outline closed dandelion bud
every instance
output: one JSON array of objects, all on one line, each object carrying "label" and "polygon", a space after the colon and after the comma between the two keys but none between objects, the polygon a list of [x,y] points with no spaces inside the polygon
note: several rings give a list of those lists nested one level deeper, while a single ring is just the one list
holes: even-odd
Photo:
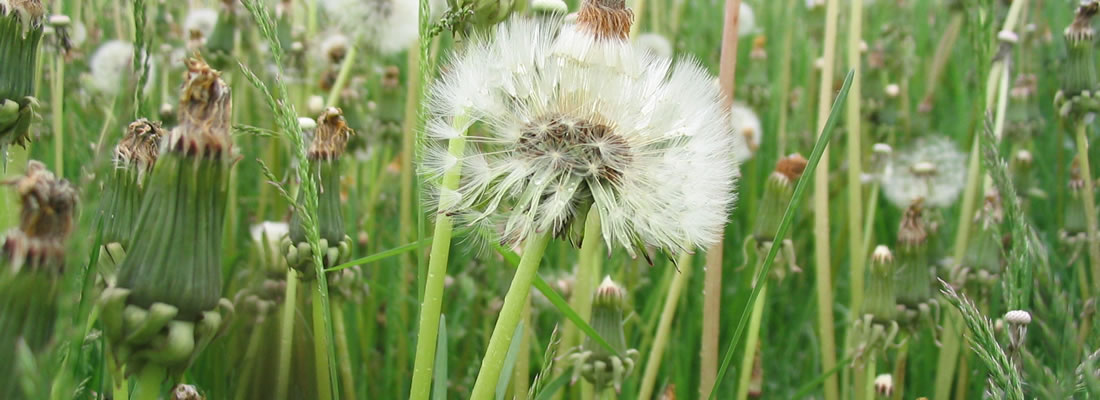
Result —
[{"label": "closed dandelion bud", "polygon": [[971,269],[974,276],[968,278],[980,278],[978,282],[987,285],[992,283],[992,279],[1001,271],[1003,248],[1003,243],[1000,226],[1004,218],[1004,214],[999,193],[992,190],[986,196],[983,207],[975,213],[974,221],[976,229],[974,229],[963,259],[963,265]]},{"label": "closed dandelion bud", "polygon": [[798,153],[780,159],[777,163],[775,170],[766,181],[759,212],[756,216],[756,226],[754,230],[754,235],[758,243],[774,242],[776,238],[774,236],[778,231],[785,210],[793,195],[794,185],[801,176],[808,162]]},{"label": "closed dandelion bud", "polygon": [[171,400],[206,400],[206,397],[201,395],[200,391],[195,386],[184,384],[179,384],[173,388],[171,398]]},{"label": "closed dandelion bud", "polygon": [[1096,2],[1087,2],[1078,7],[1075,19],[1063,32],[1067,48],[1067,57],[1062,75],[1062,87],[1055,99],[1056,105],[1063,116],[1073,113],[1082,113],[1097,110],[1097,103],[1092,97],[1092,92],[1098,88],[1094,46],[1095,38],[1095,32],[1091,25],[1092,19],[1100,9],[1100,5]]},{"label": "closed dandelion bud", "polygon": [[[745,79],[744,92],[741,98],[746,98],[749,104],[754,108],[759,108],[767,106],[770,98],[771,91],[771,87],[768,76],[770,70],[767,59],[766,42],[766,37],[761,35],[754,38],[753,43],[753,47],[750,53],[750,58],[747,75]],[[745,15],[741,14],[741,21],[743,24]]]},{"label": "closed dandelion bud", "polygon": [[159,153],[159,143],[165,134],[159,123],[149,121],[143,118],[131,123],[127,128],[126,133],[115,148],[113,162],[114,166],[105,183],[100,213],[104,243],[119,243],[124,247],[128,247],[140,207],[149,172],[155,164]]},{"label": "closed dandelion bud", "polygon": [[622,383],[633,371],[638,352],[627,347],[623,327],[624,318],[623,311],[626,306],[626,291],[607,276],[596,290],[593,299],[590,325],[616,352],[611,351],[587,337],[580,352],[571,356],[574,361],[574,382],[579,374],[595,386],[597,393],[609,388],[619,391]]},{"label": "closed dandelion bud", "polygon": [[898,271],[895,275],[895,287],[898,303],[908,307],[915,307],[930,299],[932,295],[928,240],[929,236],[923,216],[922,201],[916,201],[906,210],[901,222],[897,237],[897,263]]},{"label": "closed dandelion bud", "polygon": [[469,28],[478,29],[485,29],[493,26],[507,18],[512,12],[517,0],[447,0],[449,7],[453,10],[468,10],[471,15],[466,22]]},{"label": "closed dandelion bud", "polygon": [[[320,233],[322,258],[327,267],[335,266],[350,253],[350,237],[345,233],[340,204],[340,159],[353,132],[347,125],[339,109],[330,106],[317,118],[315,134],[307,153],[309,168],[313,172],[319,187],[316,225]],[[307,242],[306,231],[300,214],[296,212],[291,218],[289,237],[283,241],[288,263],[292,268],[298,269],[307,277],[313,276],[315,270],[311,260],[312,250]],[[299,193],[299,204],[305,201],[304,193]]]},{"label": "closed dandelion bud", "polygon": [[142,203],[134,229],[133,241],[120,268],[116,286],[105,289],[99,300],[105,336],[113,354],[129,373],[142,375],[147,368],[163,370],[177,379],[196,357],[224,328],[233,310],[232,302],[221,297],[222,283],[222,237],[228,179],[232,165],[237,159],[230,132],[231,110],[230,89],[216,71],[201,61],[192,59],[188,61],[180,98],[179,123],[161,142],[160,154],[149,175]]},{"label": "closed dandelion bud", "polygon": [[1064,239],[1073,240],[1084,237],[1087,230],[1087,219],[1084,208],[1083,202],[1081,196],[1086,195],[1084,189],[1084,181],[1081,177],[1078,158],[1074,158],[1070,170],[1070,176],[1068,186],[1071,199],[1065,203],[1064,211],[1063,224],[1061,234]]},{"label": "closed dandelion bud", "polygon": [[895,283],[894,279],[895,273],[895,262],[893,254],[887,246],[878,245],[872,254],[870,266],[867,271],[866,281],[862,314],[871,315],[873,321],[883,323],[894,320],[896,310]]},{"label": "closed dandelion bud", "polygon": [[1009,102],[1004,130],[1005,138],[1021,144],[1029,143],[1040,131],[1042,127],[1042,116],[1035,98],[1037,91],[1037,77],[1033,74],[1021,74],[1017,78],[1010,92]]},{"label": "closed dandelion bud", "polygon": [[43,22],[45,11],[39,0],[0,0],[0,116],[0,154],[10,144],[24,145],[28,140],[27,135],[33,112],[32,108],[37,102],[33,99],[37,55],[40,41],[43,35]]},{"label": "closed dandelion bud", "polygon": [[10,361],[0,364],[0,399],[24,400],[21,377],[16,368],[16,348],[23,347],[36,357],[40,355],[51,340],[58,307],[57,296],[61,287],[61,277],[64,261],[66,240],[71,232],[77,200],[76,192],[67,181],[58,179],[39,162],[30,161],[25,174],[5,183],[13,188],[19,197],[22,205],[18,227],[8,230],[0,240],[0,332],[0,358]]}]

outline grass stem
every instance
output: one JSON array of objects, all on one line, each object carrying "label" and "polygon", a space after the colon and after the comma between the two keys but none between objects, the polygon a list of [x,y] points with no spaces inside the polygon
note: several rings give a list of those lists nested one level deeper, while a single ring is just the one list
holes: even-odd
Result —
[{"label": "grass stem", "polygon": [[334,107],[338,106],[341,93],[346,86],[353,66],[358,55],[357,47],[354,42],[348,46],[346,54],[341,63],[341,66],[336,79],[330,90],[326,103],[326,107]]},{"label": "grass stem", "polygon": [[[822,155],[814,176],[814,222],[815,276],[817,296],[819,338],[821,343],[822,371],[832,370],[836,364],[836,351],[834,327],[832,277],[830,253],[831,253],[829,217],[829,155],[827,149]],[[828,0],[826,7],[823,63],[819,89],[817,122],[818,126],[817,133],[819,138],[822,134],[831,110],[830,100],[833,95],[833,80],[839,5],[837,0]],[[825,400],[835,400],[839,398],[837,376],[827,377],[824,383]]]},{"label": "grass stem", "polygon": [[167,378],[167,371],[162,367],[152,364],[147,364],[142,369],[138,376],[133,395],[133,400],[158,400],[161,395],[162,384]]},{"label": "grass stem", "polygon": [[287,283],[284,296],[283,314],[280,323],[280,335],[277,368],[276,392],[275,400],[286,400],[288,394],[290,365],[294,331],[294,324],[296,315],[295,311],[297,302],[297,288],[299,280],[296,271],[288,267],[286,278]]},{"label": "grass stem", "polygon": [[648,352],[641,352],[648,355],[637,398],[642,399],[651,399],[657,380],[657,374],[661,366],[665,348],[667,347],[673,319],[680,299],[680,294],[688,279],[692,270],[692,256],[686,253],[680,256],[678,263],[681,267],[680,271],[673,271],[673,279],[669,287],[661,313],[655,337],[651,347]]},{"label": "grass stem", "polygon": [[1076,139],[1079,167],[1081,178],[1084,182],[1083,194],[1080,196],[1083,202],[1087,223],[1087,235],[1088,251],[1093,283],[1093,293],[1100,293],[1100,238],[1098,238],[1097,213],[1094,188],[1089,157],[1089,145],[1087,135],[1088,124],[1084,121],[1076,121]]},{"label": "grass stem", "polygon": [[760,294],[752,306],[752,314],[750,318],[748,330],[745,342],[744,353],[739,376],[736,398],[738,400],[744,400],[748,398],[748,392],[753,371],[753,366],[759,341],[759,337],[762,318],[766,302],[768,285],[767,278],[762,282],[756,283],[763,286],[760,290]]},{"label": "grass stem", "polygon": [[862,20],[863,0],[851,0],[850,5],[848,44],[848,67],[855,72],[848,99],[846,120],[848,133],[847,154],[848,160],[848,221],[851,294],[849,310],[860,310],[863,298],[865,254],[862,231],[863,198],[862,187],[862,153],[861,138],[862,134],[861,93],[861,69],[862,61],[860,47],[862,31]]},{"label": "grass stem", "polygon": [[539,266],[551,237],[550,233],[546,232],[530,238],[526,241],[523,253],[509,290],[505,297],[503,306],[499,315],[470,397],[474,400],[491,400],[495,394],[496,386],[501,374],[514,332],[520,321],[523,306],[528,296]]},{"label": "grass stem", "polygon": [[[317,382],[318,400],[332,400],[333,398],[331,379],[332,380],[329,357],[329,337],[324,320],[327,313],[324,306],[323,291],[318,288],[311,290],[313,313],[314,333],[313,340],[315,355],[315,368]],[[324,278],[323,275],[315,280],[316,285],[320,286],[321,282]]]},{"label": "grass stem", "polygon": [[333,303],[334,316],[333,317],[333,326],[336,350],[336,354],[338,358],[339,374],[342,394],[340,398],[349,400],[357,398],[357,393],[355,389],[355,381],[351,364],[351,355],[347,335],[345,310],[343,302]]}]

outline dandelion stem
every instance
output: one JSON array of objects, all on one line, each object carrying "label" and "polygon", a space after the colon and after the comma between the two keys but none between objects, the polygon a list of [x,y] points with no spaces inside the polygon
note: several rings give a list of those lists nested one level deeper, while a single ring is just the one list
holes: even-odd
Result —
[{"label": "dandelion stem", "polygon": [[902,342],[897,354],[896,364],[893,373],[894,385],[894,389],[892,397],[893,400],[899,400],[903,399],[904,389],[906,381],[905,377],[906,373],[909,349],[911,338],[905,338]]},{"label": "dandelion stem", "polygon": [[[741,400],[747,399],[750,382],[752,375],[755,358],[759,340],[760,328],[766,300],[768,285],[766,277],[764,281],[756,283],[762,286],[760,293],[753,305],[746,338],[743,357],[739,374],[736,399]],[[760,264],[763,262],[763,257],[760,257]],[[763,267],[758,264],[757,269]]]},{"label": "dandelion stem", "polygon": [[65,64],[62,53],[58,52],[55,61],[53,74],[51,102],[52,124],[54,139],[54,153],[55,161],[54,169],[58,176],[64,176],[64,135],[63,131],[64,113],[64,78]]},{"label": "dandelion stem", "polygon": [[124,372],[123,367],[116,362],[114,354],[107,354],[105,358],[107,359],[107,365],[110,370],[112,383],[112,399],[117,400],[129,400],[129,385]]},{"label": "dandelion stem", "polygon": [[493,398],[496,388],[514,332],[519,323],[523,306],[529,293],[540,263],[551,237],[549,231],[527,239],[522,256],[490,339],[489,344],[470,397],[473,400],[488,400]]},{"label": "dandelion stem", "polygon": [[[822,371],[832,370],[836,364],[835,334],[834,330],[832,276],[830,264],[829,201],[828,181],[829,169],[829,155],[827,149],[821,156],[820,167],[815,170],[814,203],[814,219],[815,277],[817,293],[818,319],[818,326],[821,343],[822,360]],[[826,7],[823,64],[819,90],[818,107],[818,137],[822,134],[831,110],[830,99],[833,95],[833,76],[836,45],[838,5],[837,0],[829,0]],[[825,400],[835,400],[839,399],[837,376],[827,377],[824,383]]]},{"label": "dandelion stem", "polygon": [[167,378],[167,371],[162,367],[151,364],[147,364],[141,370],[138,376],[133,395],[133,400],[159,400],[161,393],[162,384]]},{"label": "dandelion stem", "polygon": [[256,356],[263,341],[263,335],[266,331],[263,323],[258,323],[253,326],[248,342],[248,345],[242,363],[241,374],[238,378],[236,392],[233,399],[244,400],[251,385]]},{"label": "dandelion stem", "polygon": [[[777,155],[780,156],[786,154],[787,133],[787,127],[789,116],[788,112],[790,88],[791,84],[791,74],[793,33],[794,29],[784,29],[783,38],[783,44],[780,63],[781,67],[778,82],[778,94],[776,104],[776,108],[779,114],[776,131],[777,139]],[[785,15],[783,20],[793,20],[794,0],[787,0],[785,7]]]},{"label": "dandelion stem", "polygon": [[353,42],[348,48],[345,56],[342,61],[336,80],[332,86],[326,103],[326,107],[336,107],[339,103],[340,94],[346,86],[349,78],[352,67],[356,61],[358,51],[356,46]]},{"label": "dandelion stem", "polygon": [[346,399],[356,399],[355,381],[350,360],[351,355],[348,342],[344,308],[344,302],[334,303],[332,308],[335,312],[333,319],[333,325],[336,353],[338,360],[342,394],[341,398]]},{"label": "dandelion stem", "polygon": [[862,18],[863,0],[852,0],[850,4],[848,43],[848,58],[849,68],[855,72],[848,99],[846,120],[848,133],[847,153],[848,159],[848,215],[851,294],[849,310],[860,310],[863,298],[865,254],[861,229],[862,207],[862,154],[861,138],[862,134],[861,119],[861,59],[860,44],[862,32]]},{"label": "dandelion stem", "polygon": [[658,371],[661,365],[664,350],[668,343],[673,318],[680,298],[680,294],[689,277],[692,270],[692,256],[686,253],[680,256],[677,264],[683,267],[678,271],[671,271],[673,279],[669,286],[664,305],[661,312],[656,334],[651,348],[648,353],[649,354],[637,398],[642,399],[651,399],[655,387]]},{"label": "dandelion stem", "polygon": [[[597,206],[591,207],[586,217],[584,233],[581,245],[578,267],[570,301],[573,309],[582,320],[589,321],[591,314],[593,294],[598,284],[601,269],[599,257],[603,242],[602,233],[602,224]],[[562,348],[569,349],[579,345],[583,337],[580,331],[575,325],[568,324],[562,344]],[[561,371],[568,367],[565,363],[560,363]]]},{"label": "dandelion stem", "polygon": [[[313,309],[314,334],[313,341],[315,353],[315,366],[317,382],[318,396],[318,400],[329,400],[333,399],[330,364],[329,360],[328,343],[329,337],[324,320],[326,313],[326,309],[324,305],[323,291],[316,287],[315,290],[311,290]],[[322,275],[316,279],[318,286],[322,285],[320,281],[325,277]]]},{"label": "dandelion stem", "polygon": [[[450,249],[453,226],[452,218],[440,212],[437,217],[427,272],[423,299],[421,304],[413,376],[410,391],[410,400],[426,400],[430,395],[438,332],[438,323],[441,312],[443,292]],[[465,147],[465,133],[468,117],[461,115],[454,117],[453,125],[461,136],[450,140],[448,149],[450,154],[460,159]],[[457,163],[444,174],[442,185],[444,190],[454,190],[458,186],[461,174],[461,163]]]},{"label": "dandelion stem", "polygon": [[[707,398],[715,384],[718,367],[720,326],[721,326],[721,306],[724,238],[721,238],[707,250],[704,285],[704,292],[700,354],[700,398]],[[725,4],[722,47],[720,55],[719,78],[724,107],[727,109],[732,105],[734,93],[738,47],[739,24],[741,0],[726,0]]]},{"label": "dandelion stem", "polygon": [[1084,121],[1077,121],[1076,134],[1079,168],[1084,185],[1082,198],[1086,217],[1088,230],[1087,234],[1088,250],[1094,288],[1094,292],[1100,292],[1100,238],[1098,238],[1097,216],[1094,189],[1088,152],[1089,146],[1087,135],[1088,124]]},{"label": "dandelion stem", "polygon": [[297,290],[299,280],[296,271],[292,268],[288,268],[286,278],[287,283],[285,291],[283,314],[281,319],[278,362],[277,367],[276,400],[286,400],[288,392],[290,363],[293,339]]}]

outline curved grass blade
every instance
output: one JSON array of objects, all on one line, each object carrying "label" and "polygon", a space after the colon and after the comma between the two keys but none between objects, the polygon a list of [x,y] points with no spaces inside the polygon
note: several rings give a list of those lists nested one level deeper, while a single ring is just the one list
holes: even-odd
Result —
[{"label": "curved grass blade", "polygon": [[327,272],[337,271],[355,266],[376,262],[411,251],[425,247],[432,243],[432,238],[426,238],[419,241],[401,246],[368,256],[354,260],[324,270]]},{"label": "curved grass blade", "polygon": [[[792,223],[794,214],[798,209],[801,200],[812,179],[813,174],[832,136],[833,129],[842,111],[853,80],[854,71],[849,70],[839,93],[834,101],[832,108],[825,125],[809,159],[808,164],[802,176],[798,181],[792,198],[785,211],[775,238],[785,238]],[[721,383],[737,348],[738,343],[745,330],[750,313],[747,306],[742,313],[735,331],[729,342],[709,398],[714,399],[717,392],[717,387]],[[768,253],[764,262],[754,277],[754,282],[762,282],[768,274],[781,246],[772,246]],[[754,304],[759,295],[763,285],[755,285],[746,304]]]}]

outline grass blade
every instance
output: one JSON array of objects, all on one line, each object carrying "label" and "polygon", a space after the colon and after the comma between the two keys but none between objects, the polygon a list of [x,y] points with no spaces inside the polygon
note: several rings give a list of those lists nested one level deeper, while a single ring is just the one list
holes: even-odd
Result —
[{"label": "grass blade", "polygon": [[411,251],[425,247],[432,243],[432,238],[426,238],[419,241],[384,251],[368,256],[354,260],[324,270],[327,272],[337,271],[355,266],[376,262]]},{"label": "grass blade", "polygon": [[446,320],[445,315],[440,315],[437,339],[437,351],[435,355],[433,384],[432,391],[432,400],[446,400],[448,377],[447,358],[447,339]]},{"label": "grass blade", "polygon": [[557,392],[568,384],[571,378],[569,374],[564,374],[559,376],[549,383],[539,394],[535,399],[538,400],[547,400],[552,399]]},{"label": "grass blade", "polygon": [[[792,223],[794,214],[798,209],[801,200],[810,182],[819,161],[832,136],[833,130],[842,111],[853,80],[854,72],[849,70],[840,91],[833,104],[830,114],[818,140],[814,147],[807,166],[802,176],[798,181],[792,198],[785,211],[775,238],[785,238]],[[737,327],[728,345],[720,368],[709,398],[714,399],[717,392],[717,387],[721,383],[733,357],[739,341],[745,330],[750,314],[750,310],[747,306],[741,314]],[[762,282],[767,276],[781,246],[772,246],[762,266],[757,272],[753,282]],[[755,285],[746,304],[754,304],[764,285]]]},{"label": "grass blade", "polygon": [[[504,367],[501,372],[501,377],[512,377],[514,369],[521,346],[524,329],[524,325],[521,320],[515,331],[509,349],[505,358]],[[495,400],[504,400],[508,389],[512,381],[511,379],[499,379],[497,385],[495,395]]]}]

